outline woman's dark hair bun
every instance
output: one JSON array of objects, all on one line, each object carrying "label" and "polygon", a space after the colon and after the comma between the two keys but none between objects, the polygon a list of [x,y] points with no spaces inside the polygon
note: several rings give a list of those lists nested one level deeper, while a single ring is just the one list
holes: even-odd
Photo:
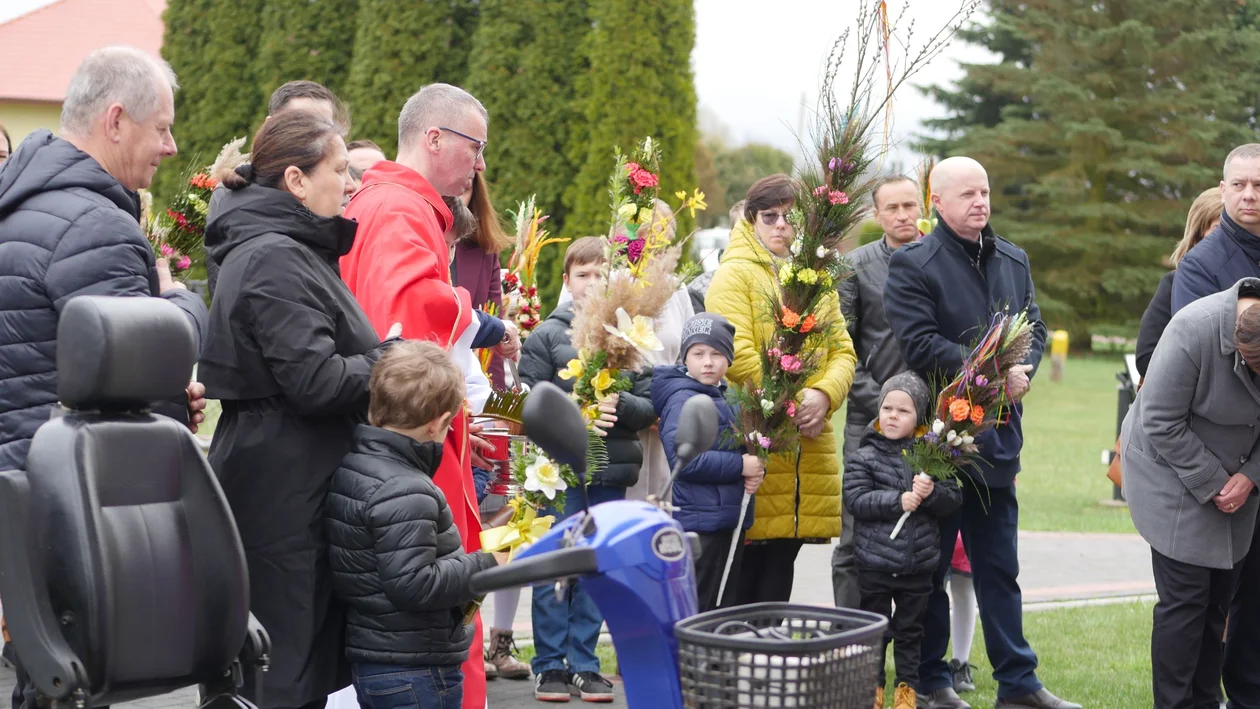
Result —
[{"label": "woman's dark hair bun", "polygon": [[235,168],[235,172],[247,182],[251,183],[254,182],[255,176],[253,167],[251,163],[243,163]]},{"label": "woman's dark hair bun", "polygon": [[239,190],[255,182],[255,174],[252,164],[248,163],[243,163],[224,175],[221,180],[222,185],[230,190]]}]

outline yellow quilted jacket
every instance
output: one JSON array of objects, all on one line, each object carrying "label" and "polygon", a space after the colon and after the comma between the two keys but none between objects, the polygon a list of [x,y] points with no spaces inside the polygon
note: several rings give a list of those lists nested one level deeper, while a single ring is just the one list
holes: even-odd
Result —
[{"label": "yellow quilted jacket", "polygon": [[[832,403],[822,433],[814,440],[802,438],[800,452],[782,453],[769,458],[765,480],[756,494],[755,522],[746,537],[751,540],[782,539],[822,539],[839,537],[841,525],[841,483],[837,441],[831,423],[831,414],[844,402],[853,380],[856,363],[855,351],[840,311],[838,293],[831,293],[823,303],[821,315],[838,321],[837,335],[816,374],[805,385],[825,392]],[[734,385],[760,381],[760,355],[772,333],[772,322],[767,312],[769,297],[777,287],[770,253],[758,240],[749,222],[742,219],[735,228],[705,297],[706,310],[723,315],[735,326],[735,359],[726,376]]]}]

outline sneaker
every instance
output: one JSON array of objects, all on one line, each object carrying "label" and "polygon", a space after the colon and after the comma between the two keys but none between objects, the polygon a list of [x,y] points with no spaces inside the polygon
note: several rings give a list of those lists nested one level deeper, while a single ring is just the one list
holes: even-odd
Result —
[{"label": "sneaker", "polygon": [[605,703],[614,701],[613,685],[597,672],[580,672],[569,676],[569,687],[573,696],[579,696],[583,701]]},{"label": "sneaker", "polygon": [[955,691],[959,693],[965,693],[972,692],[976,689],[972,675],[973,666],[968,663],[952,658],[949,662],[949,666]]},{"label": "sneaker", "polygon": [[537,674],[536,678],[534,695],[536,700],[547,702],[569,702],[571,698],[568,674],[566,670],[548,670]]}]

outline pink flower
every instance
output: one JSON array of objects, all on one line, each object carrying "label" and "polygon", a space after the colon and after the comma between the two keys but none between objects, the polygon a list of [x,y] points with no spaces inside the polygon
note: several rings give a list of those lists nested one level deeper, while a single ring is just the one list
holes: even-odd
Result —
[{"label": "pink flower", "polygon": [[758,438],[758,443],[762,448],[767,450],[771,447],[772,443],[771,439],[763,435]]},{"label": "pink flower", "polygon": [[780,359],[780,365],[783,370],[790,373],[795,373],[800,371],[802,367],[802,363],[800,359],[793,355],[783,355]]},{"label": "pink flower", "polygon": [[191,261],[189,256],[185,255],[178,261],[177,266],[179,270],[188,270],[191,266]]},{"label": "pink flower", "polygon": [[839,165],[839,158],[836,157],[832,157],[829,162],[828,166],[831,171],[835,171]]},{"label": "pink flower", "polygon": [[846,193],[838,190],[836,191],[831,191],[828,196],[829,202],[834,205],[841,204],[848,204],[849,199]]},{"label": "pink flower", "polygon": [[633,241],[630,241],[627,247],[627,254],[628,258],[631,263],[637,263],[641,257],[645,246],[645,241],[641,239],[637,239]]},{"label": "pink flower", "polygon": [[174,249],[168,244],[162,244],[160,247],[160,253],[164,256],[169,257],[174,255]]},{"label": "pink flower", "polygon": [[794,401],[789,400],[786,407],[786,411],[787,415],[791,418],[795,417],[796,410],[796,406]]},{"label": "pink flower", "polygon": [[818,197],[825,197],[828,193],[828,189],[826,185],[821,185],[814,190],[814,195]]},{"label": "pink flower", "polygon": [[767,351],[768,357],[775,359],[779,358],[782,354],[781,349],[777,348],[772,348]]}]

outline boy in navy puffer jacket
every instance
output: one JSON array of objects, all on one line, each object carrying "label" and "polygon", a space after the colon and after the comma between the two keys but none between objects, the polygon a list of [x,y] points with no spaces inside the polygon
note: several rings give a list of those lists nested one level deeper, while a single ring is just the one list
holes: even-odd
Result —
[{"label": "boy in navy puffer jacket", "polygon": [[[878,419],[867,427],[860,448],[845,460],[844,500],[855,520],[855,542],[862,610],[873,611],[891,619],[884,635],[884,649],[894,639],[896,682],[894,709],[913,709],[916,705],[924,617],[940,557],[939,519],[955,512],[962,504],[962,493],[955,481],[927,481],[917,478],[903,457],[915,440],[916,428],[925,423],[932,402],[928,387],[915,373],[905,372],[890,378],[881,389]],[[884,707],[884,664],[880,661],[876,705]],[[889,537],[905,511],[911,513],[895,539]]]},{"label": "boy in navy puffer jacket", "polygon": [[[736,416],[724,396],[726,388],[723,378],[733,359],[734,328],[723,316],[705,313],[690,318],[683,326],[681,355],[684,365],[656,367],[651,387],[652,402],[660,420],[659,433],[672,470],[675,463],[675,434],[684,403],[697,394],[710,395],[718,410],[720,435],[713,448],[699,455],[680,472],[673,488],[674,516],[686,531],[698,533],[702,552],[696,562],[696,583],[700,612],[718,608],[718,592],[744,493],[754,494],[764,475],[764,467],[756,456],[746,454],[739,435],[731,435]],[[721,606],[734,606],[734,586],[738,577],[744,539],[741,532]],[[747,530],[754,520],[751,501],[742,529]]]}]

